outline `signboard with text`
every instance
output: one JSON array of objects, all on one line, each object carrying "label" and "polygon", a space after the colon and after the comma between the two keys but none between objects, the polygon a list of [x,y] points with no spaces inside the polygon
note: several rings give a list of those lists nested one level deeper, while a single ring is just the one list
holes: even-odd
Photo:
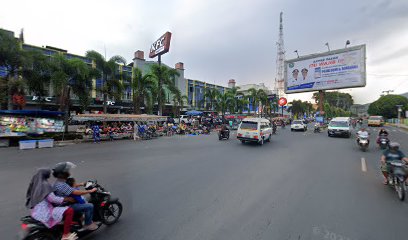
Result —
[{"label": "signboard with text", "polygon": [[366,49],[365,45],[358,46],[317,54],[310,55],[303,57],[285,61],[285,93],[295,93],[345,88],[364,87],[366,84]]},{"label": "signboard with text", "polygon": [[151,45],[149,56],[151,58],[153,58],[159,55],[161,55],[168,52],[170,47],[171,33],[172,32],[167,32],[163,35]]}]

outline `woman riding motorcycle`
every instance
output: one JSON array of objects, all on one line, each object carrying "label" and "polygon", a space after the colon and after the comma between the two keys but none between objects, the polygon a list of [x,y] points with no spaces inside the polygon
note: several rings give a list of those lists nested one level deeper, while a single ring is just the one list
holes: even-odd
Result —
[{"label": "woman riding motorcycle", "polygon": [[381,128],[378,134],[376,142],[378,144],[380,144],[380,138],[383,137],[387,138],[388,136],[388,132],[383,128]]},{"label": "woman riding motorcycle", "polygon": [[49,228],[53,227],[64,219],[64,223],[62,240],[73,240],[77,239],[76,234],[70,232],[74,211],[71,207],[64,206],[64,207],[58,206],[65,202],[75,202],[71,197],[58,197],[53,193],[51,184],[48,181],[51,173],[51,169],[39,169],[36,174],[32,177],[26,196],[26,205],[31,211],[31,217],[36,220],[41,222]]}]

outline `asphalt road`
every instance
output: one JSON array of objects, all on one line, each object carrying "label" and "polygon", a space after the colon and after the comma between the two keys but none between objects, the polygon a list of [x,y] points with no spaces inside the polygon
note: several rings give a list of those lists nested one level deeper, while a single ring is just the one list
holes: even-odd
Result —
[{"label": "asphalt road", "polygon": [[[374,146],[375,137],[371,136],[371,145],[368,152],[362,152],[357,148],[354,138],[329,138],[326,133],[314,134],[310,126],[307,133],[278,129],[278,134],[268,143],[263,146],[242,144],[233,137],[228,141],[218,141],[216,134],[205,136],[176,136],[138,142],[128,141],[105,142],[100,144],[87,143],[50,149],[41,149],[21,151],[15,148],[0,149],[0,239],[14,239],[19,226],[19,218],[28,213],[24,206],[24,198],[29,180],[37,167],[52,166],[59,161],[71,161],[77,164],[74,175],[78,180],[96,179],[122,201],[125,210],[119,222],[111,227],[103,227],[86,239],[136,239],[140,240],[183,239],[232,239],[280,239],[284,240],[313,239],[349,240],[406,239],[408,203],[399,201],[395,192],[387,186],[383,186],[379,168],[380,151]],[[401,142],[403,150],[408,154],[408,133],[390,127],[390,139]],[[366,163],[367,172],[362,171],[362,157]]]}]

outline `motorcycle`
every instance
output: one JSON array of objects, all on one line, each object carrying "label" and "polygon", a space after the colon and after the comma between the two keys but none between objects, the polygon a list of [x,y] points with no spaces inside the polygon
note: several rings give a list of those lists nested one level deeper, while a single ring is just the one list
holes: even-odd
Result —
[{"label": "motorcycle", "polygon": [[[90,193],[90,197],[88,202],[94,205],[93,222],[99,222],[99,227],[103,224],[108,225],[112,225],[118,221],[122,213],[123,207],[118,198],[112,197],[110,192],[105,189],[94,180],[86,182],[85,187],[86,190],[97,189],[95,193]],[[52,228],[48,228],[41,222],[34,219],[30,216],[21,218],[21,226],[20,239],[25,240],[35,240],[39,239],[44,240],[54,240],[61,239],[63,232],[63,224],[61,223],[56,225]],[[94,231],[85,230],[81,220],[82,214],[75,214],[71,228],[71,231],[76,233],[80,239]]]},{"label": "motorcycle", "polygon": [[394,187],[398,195],[398,198],[402,201],[404,201],[405,197],[406,189],[405,179],[406,181],[407,177],[405,170],[405,165],[402,161],[398,160],[394,160],[389,163],[391,167],[391,171],[388,176],[388,180],[390,184],[390,186]]},{"label": "motorcycle", "polygon": [[384,135],[380,135],[379,139],[378,143],[379,141],[379,144],[380,148],[384,150],[385,149],[388,147],[389,141],[388,137]]},{"label": "motorcycle", "polygon": [[361,150],[364,152],[368,149],[369,144],[368,137],[366,137],[360,136],[359,139],[358,144]]},{"label": "motorcycle", "polygon": [[230,135],[230,131],[227,129],[225,130],[221,130],[218,132],[218,136],[219,140],[228,140]]},{"label": "motorcycle", "polygon": [[320,125],[316,124],[314,126],[314,133],[320,133],[321,132]]},{"label": "motorcycle", "polygon": [[276,134],[277,126],[275,125],[273,125],[272,132],[272,134]]}]

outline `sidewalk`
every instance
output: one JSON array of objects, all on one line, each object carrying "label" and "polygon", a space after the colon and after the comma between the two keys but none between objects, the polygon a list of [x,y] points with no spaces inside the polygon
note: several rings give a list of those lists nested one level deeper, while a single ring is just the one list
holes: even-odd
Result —
[{"label": "sidewalk", "polygon": [[399,124],[390,123],[385,124],[388,126],[391,126],[402,129],[406,131],[408,131],[408,126],[403,124],[400,126],[397,125]]}]

